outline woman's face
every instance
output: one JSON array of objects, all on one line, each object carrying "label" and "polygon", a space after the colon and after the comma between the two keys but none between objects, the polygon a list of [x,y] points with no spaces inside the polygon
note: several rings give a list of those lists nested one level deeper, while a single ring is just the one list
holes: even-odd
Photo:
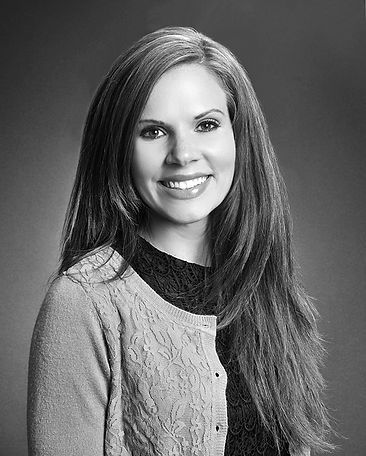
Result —
[{"label": "woman's face", "polygon": [[159,79],[153,89],[141,116],[134,144],[132,171],[133,180],[138,192],[151,211],[151,217],[179,225],[184,224],[200,223],[205,228],[208,215],[222,202],[229,190],[233,179],[235,160],[235,141],[227,106],[226,95],[215,76],[204,67],[198,64],[183,64],[168,71]]}]

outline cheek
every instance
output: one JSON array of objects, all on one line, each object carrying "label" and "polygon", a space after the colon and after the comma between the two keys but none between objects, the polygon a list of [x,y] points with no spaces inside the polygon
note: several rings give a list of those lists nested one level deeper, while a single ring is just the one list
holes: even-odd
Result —
[{"label": "cheek", "polygon": [[143,148],[139,147],[135,147],[133,155],[132,164],[132,175],[134,183],[137,188],[146,186],[153,176],[157,168],[156,160],[154,160],[154,154],[149,153]]},{"label": "cheek", "polygon": [[148,175],[146,174],[147,168],[143,166],[143,162],[138,158],[140,157],[137,157],[133,159],[132,166],[132,177],[133,183],[137,192],[141,198],[145,199],[144,196],[145,195],[147,186],[146,187],[146,182],[148,182]]},{"label": "cheek", "polygon": [[236,154],[236,146],[233,134],[230,134],[222,140],[218,145],[216,156],[216,169],[225,175],[225,179],[232,181],[233,176],[235,168]]}]

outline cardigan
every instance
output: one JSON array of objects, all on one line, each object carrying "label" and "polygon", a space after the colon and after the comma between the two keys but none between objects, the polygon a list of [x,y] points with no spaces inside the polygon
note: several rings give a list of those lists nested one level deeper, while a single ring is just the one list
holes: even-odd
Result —
[{"label": "cardigan", "polygon": [[110,281],[120,268],[123,259],[117,251],[109,247],[98,251],[80,261],[52,283],[42,304],[33,333],[29,364],[28,403],[28,435],[30,456],[62,455],[115,456],[149,455],[154,454],[168,456],[187,455],[206,456],[223,456],[228,423],[225,393],[227,376],[215,350],[216,316],[194,314],[181,309],[163,299],[129,266],[122,278]]},{"label": "cardigan", "polygon": [[[243,375],[240,370],[237,358],[230,356],[231,332],[230,326],[217,332],[215,343],[218,356],[227,374],[226,400],[227,404],[228,430],[225,445],[225,456],[289,456],[288,445],[283,437],[280,442],[280,452],[277,449],[272,435],[263,425]],[[140,277],[165,300],[186,311],[198,314],[210,314],[217,315],[216,302],[207,302],[207,280],[212,272],[212,268],[189,262],[175,257],[156,248],[142,237],[138,236],[136,253],[129,263]],[[121,243],[117,242],[114,248],[122,255]]]}]

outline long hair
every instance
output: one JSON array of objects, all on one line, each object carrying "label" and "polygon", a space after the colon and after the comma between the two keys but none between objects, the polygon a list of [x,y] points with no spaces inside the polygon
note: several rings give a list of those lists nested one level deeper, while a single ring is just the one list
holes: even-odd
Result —
[{"label": "long hair", "polygon": [[136,251],[138,230],[146,221],[146,208],[135,189],[131,176],[131,159],[138,120],[154,85],[166,71],[178,65],[193,63],[202,65],[214,75],[225,91],[236,144],[236,162],[232,186],[224,201],[211,214],[207,233],[211,252],[213,274],[209,286],[209,298],[218,303],[219,330],[230,327],[232,356],[236,356],[263,425],[271,432],[277,445],[283,437],[295,451],[307,446],[315,450],[329,450],[333,446],[327,441],[330,428],[327,412],[322,400],[324,384],[319,368],[322,356],[322,347],[316,324],[316,311],[299,282],[291,242],[291,220],[285,188],[269,137],[265,120],[253,88],[244,69],[228,49],[191,28],[168,27],[144,36],[117,59],[99,87],[91,104],[84,129],[79,164],[63,230],[60,274],[96,249],[114,245],[118,240],[125,262],[121,269],[122,274]]}]

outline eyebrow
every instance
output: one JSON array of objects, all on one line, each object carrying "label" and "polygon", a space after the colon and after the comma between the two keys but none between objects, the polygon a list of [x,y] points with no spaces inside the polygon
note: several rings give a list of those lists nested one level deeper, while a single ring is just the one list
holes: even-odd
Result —
[{"label": "eyebrow", "polygon": [[[215,108],[213,108],[201,113],[194,117],[194,120],[198,120],[206,116],[211,113],[216,112],[221,114],[224,115],[223,111],[219,109]],[[163,125],[161,126],[167,125],[162,121],[154,119],[142,119],[139,121],[139,125],[141,123],[153,123],[159,125]]]}]

